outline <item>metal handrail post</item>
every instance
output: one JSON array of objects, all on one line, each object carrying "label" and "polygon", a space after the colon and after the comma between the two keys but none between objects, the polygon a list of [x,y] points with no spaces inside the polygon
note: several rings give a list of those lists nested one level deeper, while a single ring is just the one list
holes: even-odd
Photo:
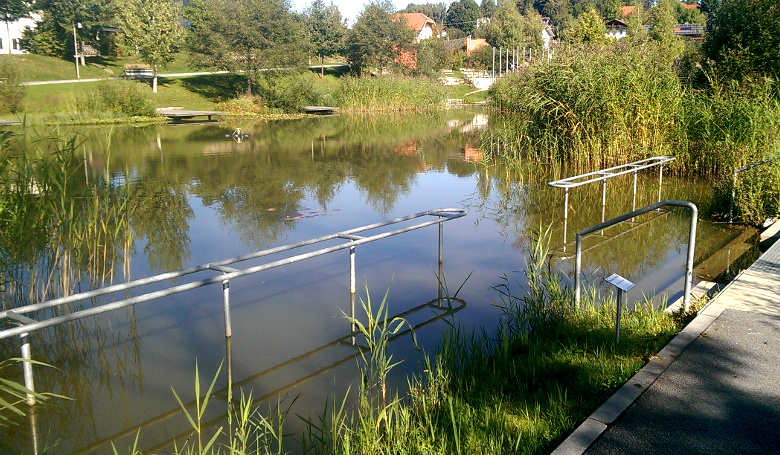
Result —
[{"label": "metal handrail post", "polygon": [[440,222],[438,232],[438,297],[438,305],[442,307],[443,289],[443,279],[444,281],[443,272],[443,223]]},{"label": "metal handrail post", "polygon": [[569,188],[565,186],[564,191],[564,228],[563,239],[564,249],[567,242],[567,234],[568,216],[569,194]]},{"label": "metal handrail post", "polygon": [[31,406],[35,404],[36,400],[33,394],[35,389],[34,382],[33,371],[29,333],[24,333],[20,335],[21,351],[23,362],[23,371],[25,387],[28,391],[26,393],[26,403]]},{"label": "metal handrail post", "polygon": [[631,212],[581,230],[577,232],[576,236],[575,279],[575,306],[579,307],[581,292],[581,259],[582,249],[581,244],[583,236],[606,228],[635,217],[658,209],[665,206],[676,206],[689,208],[691,211],[691,222],[689,230],[689,236],[684,285],[684,296],[683,305],[684,311],[688,311],[690,300],[690,292],[692,281],[692,276],[695,247],[695,238],[697,226],[698,208],[694,203],[687,201],[663,200]]},{"label": "metal handrail post", "polygon": [[729,223],[731,224],[733,220],[733,212],[735,196],[736,187],[737,179],[737,171],[734,171],[733,174],[730,203],[729,210]]}]

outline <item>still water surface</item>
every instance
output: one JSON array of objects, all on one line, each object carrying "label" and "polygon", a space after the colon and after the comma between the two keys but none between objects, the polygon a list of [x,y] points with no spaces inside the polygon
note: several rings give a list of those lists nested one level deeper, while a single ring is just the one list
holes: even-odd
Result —
[{"label": "still water surface", "polygon": [[[530,238],[541,228],[553,227],[554,265],[571,274],[573,245],[563,246],[563,192],[545,183],[573,174],[530,164],[521,170],[482,164],[483,156],[511,146],[491,134],[502,122],[479,110],[457,110],[431,114],[390,117],[338,116],[279,122],[78,129],[77,154],[83,165],[70,178],[106,197],[105,211],[120,204],[110,254],[90,254],[86,260],[68,262],[69,273],[79,278],[65,290],[47,291],[49,297],[207,263],[437,208],[465,208],[469,215],[444,224],[444,276],[448,289],[464,302],[452,316],[423,304],[437,297],[438,230],[430,227],[357,248],[358,297],[377,305],[387,292],[391,315],[406,312],[424,351],[416,351],[408,335],[391,343],[391,353],[405,362],[393,371],[392,384],[402,389],[407,374],[418,369],[425,353],[432,354],[448,322],[491,330],[498,324],[500,297],[491,287],[508,281],[517,294]],[[15,454],[56,444],[53,454],[110,453],[112,440],[119,448],[128,446],[139,430],[144,452],[166,451],[174,438],[187,438],[187,426],[171,389],[186,403],[193,400],[196,364],[204,387],[220,370],[215,388],[224,394],[226,349],[220,286],[210,286],[35,334],[32,356],[58,369],[36,368],[36,389],[63,394],[72,400],[51,400],[12,427],[0,429],[0,448]],[[293,406],[290,416],[320,414],[328,397],[340,397],[357,384],[356,350],[337,341],[349,334],[349,260],[346,250],[231,281],[232,339],[230,344],[234,381],[262,405]],[[649,216],[590,242],[583,262],[594,284],[615,271],[638,283],[628,301],[658,292],[680,295],[687,243],[688,213],[676,210],[662,216]],[[609,180],[605,213],[601,213],[601,184],[572,190],[568,238],[571,243],[575,231],[659,200],[658,172],[640,173],[636,204],[633,200],[631,177]],[[702,260],[741,233],[702,219],[696,256],[699,275],[721,273],[705,270]],[[713,194],[708,184],[664,175],[662,198],[692,200],[705,212]],[[5,307],[27,303],[24,281],[30,272],[17,272],[18,284],[5,287]],[[226,402],[216,397],[205,420],[222,418]],[[253,137],[238,142],[225,136],[237,125]],[[3,340],[3,356],[18,357],[18,343]],[[63,273],[62,254],[55,265],[25,265]],[[303,424],[292,416],[285,430],[299,432]],[[92,300],[70,310],[98,303]]]}]

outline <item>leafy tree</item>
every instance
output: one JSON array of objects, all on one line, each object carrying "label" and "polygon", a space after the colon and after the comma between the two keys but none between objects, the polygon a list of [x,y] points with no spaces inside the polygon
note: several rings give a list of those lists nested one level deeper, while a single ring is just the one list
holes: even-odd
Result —
[{"label": "leafy tree", "polygon": [[247,77],[247,94],[252,94],[253,82],[261,70],[277,67],[287,67],[302,66],[305,62],[308,45],[304,23],[297,15],[291,12],[289,3],[285,0],[194,0],[186,12],[191,24],[188,44],[192,54],[193,63],[200,67],[214,67],[233,72],[244,71]]},{"label": "leafy tree", "polygon": [[472,34],[476,27],[476,22],[482,15],[479,5],[473,0],[457,0],[449,6],[446,17],[446,26],[459,29],[466,35]]},{"label": "leafy tree", "polygon": [[[0,0],[0,15],[6,24],[7,30],[10,37],[10,23],[29,16],[30,9],[27,3],[23,0]],[[12,48],[11,43],[9,43],[8,50],[10,55]]]},{"label": "leafy tree", "polygon": [[718,5],[721,3],[721,0],[700,0],[701,12],[708,15],[716,10]]},{"label": "leafy tree", "polygon": [[723,0],[709,17],[703,48],[705,55],[714,62],[722,74],[730,78],[739,80],[747,76],[768,75],[775,78],[780,77],[780,4],[774,1],[758,0]]},{"label": "leafy tree", "polygon": [[598,12],[605,18],[608,19],[613,19],[619,17],[622,11],[622,8],[625,4],[623,0],[602,0],[597,3]]},{"label": "leafy tree", "polygon": [[445,24],[445,20],[447,9],[447,4],[442,2],[440,3],[433,3],[417,4],[411,3],[405,8],[398,12],[409,13],[420,13],[424,14],[433,20],[439,25]]},{"label": "leafy tree", "polygon": [[482,17],[491,18],[494,14],[497,8],[497,6],[494,0],[482,0],[480,7],[482,13]]},{"label": "leafy tree", "polygon": [[179,22],[182,10],[181,3],[174,0],[124,0],[119,3],[118,16],[121,29],[129,48],[135,50],[144,62],[153,67],[153,92],[157,93],[158,66],[164,66],[173,61],[175,55],[184,40],[184,31]]},{"label": "leafy tree", "polygon": [[571,36],[574,41],[586,43],[602,43],[606,41],[606,28],[604,22],[599,14],[593,6],[589,10],[579,16],[576,24],[571,32]]},{"label": "leafy tree", "polygon": [[73,28],[75,24],[81,24],[81,28],[77,28],[77,37],[78,41],[95,46],[101,46],[100,38],[102,29],[107,26],[113,26],[116,13],[115,7],[112,0],[42,0],[35,3],[35,9],[41,12],[41,20],[35,29],[25,33],[25,40],[29,42],[27,49],[35,53],[72,59],[75,53],[73,34]]},{"label": "leafy tree", "polygon": [[346,56],[353,69],[357,74],[361,74],[366,70],[372,68],[386,69],[398,55],[401,49],[409,46],[416,35],[402,20],[392,20],[394,6],[390,0],[371,0],[364,8],[346,39]]},{"label": "leafy tree", "polygon": [[677,22],[683,24],[704,24],[706,21],[706,14],[702,12],[700,8],[685,8],[686,3],[682,2],[678,2],[676,6],[677,6]]},{"label": "leafy tree", "polygon": [[635,8],[633,12],[627,19],[627,34],[630,40],[637,42],[645,40],[649,37],[649,33],[645,25],[645,18],[646,14],[642,0],[639,0],[634,3]]},{"label": "leafy tree", "polygon": [[674,34],[674,28],[677,24],[677,8],[678,0],[658,0],[657,4],[652,10],[652,29],[650,35],[653,40],[658,41],[662,48],[668,52],[670,57],[675,58],[681,54],[684,44],[680,38]]},{"label": "leafy tree", "polygon": [[541,27],[541,23],[535,15],[523,17],[520,13],[512,0],[500,0],[496,11],[490,23],[487,25],[485,34],[488,42],[493,47],[511,48],[520,47],[533,47],[538,48],[542,46]]},{"label": "leafy tree", "polygon": [[566,34],[566,30],[571,28],[575,25],[575,21],[572,4],[570,0],[549,0],[542,6],[541,13],[545,16],[550,17],[550,21],[556,28],[558,35],[562,36]]},{"label": "leafy tree", "polygon": [[324,75],[324,57],[329,57],[341,53],[343,49],[343,38],[346,32],[346,26],[336,5],[331,1],[329,5],[325,4],[324,0],[313,0],[310,6],[304,11],[304,15],[311,45],[312,52],[320,57],[321,69],[321,75]]}]

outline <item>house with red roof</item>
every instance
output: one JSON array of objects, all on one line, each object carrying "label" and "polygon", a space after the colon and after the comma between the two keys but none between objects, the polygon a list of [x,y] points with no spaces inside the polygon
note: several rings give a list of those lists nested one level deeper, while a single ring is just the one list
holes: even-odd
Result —
[{"label": "house with red roof", "polygon": [[439,36],[438,27],[434,20],[422,13],[399,13],[393,16],[394,20],[402,19],[406,21],[406,25],[417,33],[415,40],[417,42],[426,39]]}]

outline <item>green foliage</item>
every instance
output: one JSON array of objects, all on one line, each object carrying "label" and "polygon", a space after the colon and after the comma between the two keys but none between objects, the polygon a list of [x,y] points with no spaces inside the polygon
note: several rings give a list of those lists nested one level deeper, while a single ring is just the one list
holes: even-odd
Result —
[{"label": "green foliage", "polygon": [[482,0],[480,6],[482,17],[491,18],[494,14],[496,10],[497,6],[495,0]]},{"label": "green foliage", "polygon": [[443,41],[438,39],[426,39],[410,47],[416,54],[416,68],[411,72],[417,75],[421,75],[429,77],[436,77],[440,71],[448,65],[449,61],[449,56],[446,49],[444,48]]},{"label": "green foliage", "polygon": [[219,68],[233,72],[244,71],[247,76],[247,94],[252,94],[252,84],[257,73],[264,68],[302,66],[306,60],[306,52],[309,47],[304,22],[290,10],[290,4],[284,0],[194,0],[185,13],[191,22],[190,33],[188,41],[195,66]]},{"label": "green foliage", "polygon": [[446,14],[445,23],[448,28],[456,28],[463,32],[464,35],[471,35],[476,28],[476,20],[483,16],[479,5],[473,0],[456,0],[450,4]]},{"label": "green foliage", "polygon": [[764,75],[776,78],[780,77],[780,4],[763,0],[723,0],[709,16],[703,49],[706,56],[714,62],[716,70],[722,75],[738,80],[744,77],[759,77]]},{"label": "green foliage", "polygon": [[651,39],[656,40],[665,51],[670,61],[678,57],[682,52],[684,47],[681,39],[674,34],[674,28],[677,24],[677,10],[678,0],[659,0],[652,11],[652,22],[653,26],[650,35]]},{"label": "green foliage", "polygon": [[[76,27],[76,35],[79,42],[101,48],[101,31],[104,27],[113,26],[116,14],[115,5],[112,0],[50,0],[35,4],[35,9],[41,12],[42,19],[36,28],[26,33],[25,37],[28,42],[28,50],[45,55],[58,56],[67,59],[72,59],[74,55],[74,24],[81,24],[80,28]],[[102,38],[107,36],[102,32]]]},{"label": "green foliage", "polygon": [[256,94],[263,98],[267,107],[285,112],[299,112],[303,106],[318,104],[319,98],[318,93],[314,90],[313,74],[309,72],[300,73],[294,72],[273,71],[264,73],[255,77]]},{"label": "green foliage", "polygon": [[26,360],[19,358],[12,358],[8,359],[0,360],[0,403],[0,427],[5,426],[10,424],[10,414],[15,414],[21,416],[25,416],[24,408],[29,395],[38,403],[42,403],[51,398],[66,398],[62,396],[50,393],[42,393],[36,392],[27,388],[22,384],[12,379],[16,375],[6,370],[12,367],[16,367],[20,369],[23,363],[27,362],[39,367],[49,367],[49,365],[32,360]]},{"label": "green foliage", "polygon": [[91,116],[98,117],[102,116],[125,117],[152,117],[156,115],[154,106],[142,83],[130,81],[105,81],[96,83],[94,90],[76,95],[72,101],[72,111],[78,116]]},{"label": "green foliage", "polygon": [[585,43],[595,43],[593,44],[603,43],[607,40],[606,35],[606,28],[602,19],[598,12],[593,7],[578,17],[575,26],[568,35],[574,42]]},{"label": "green foliage", "polygon": [[[731,221],[741,224],[756,226],[760,228],[768,218],[777,218],[780,214],[780,162],[773,161],[738,174],[736,182],[729,178],[720,180],[715,187],[715,198],[713,202],[712,215],[720,219]],[[732,190],[735,196],[732,201]],[[731,208],[731,218],[729,212]]]},{"label": "green foliage", "polygon": [[542,25],[536,16],[524,16],[520,14],[512,0],[501,0],[490,22],[485,28],[485,37],[490,45],[494,47],[507,48],[525,47],[540,48],[543,44],[541,35]]},{"label": "green foliage", "polygon": [[447,4],[443,2],[438,3],[432,3],[418,4],[410,3],[403,9],[398,12],[401,13],[420,13],[424,14],[433,20],[440,27],[445,24],[445,20],[447,9]]},{"label": "green foliage", "polygon": [[415,34],[402,20],[392,20],[393,4],[388,0],[373,0],[364,7],[356,22],[346,38],[346,56],[354,72],[360,75],[368,71],[378,69],[380,73],[388,69],[393,62],[399,55],[401,49],[408,48],[414,38]]},{"label": "green foliage", "polygon": [[384,76],[382,77],[366,77],[362,78],[348,77],[342,79],[334,96],[334,100],[341,109],[357,111],[364,110],[391,111],[414,110],[423,110],[435,108],[441,105],[446,96],[441,87],[433,81],[396,76]]},{"label": "green foliage", "polygon": [[21,84],[22,80],[22,76],[18,67],[10,58],[0,57],[0,112],[5,113],[16,113],[21,106],[25,96],[25,88]]},{"label": "green foliage", "polygon": [[309,7],[304,11],[304,15],[311,45],[312,54],[322,57],[328,57],[339,54],[343,51],[343,38],[346,32],[346,27],[337,6],[332,2],[326,6],[324,0],[313,0]]},{"label": "green foliage", "polygon": [[656,45],[634,46],[624,39],[612,45],[600,46],[573,46],[561,49],[551,61],[529,67],[527,71],[501,79],[489,91],[495,107],[515,112],[518,121],[510,135],[524,154],[532,154],[554,162],[572,163],[576,166],[606,166],[656,155],[672,154],[681,135],[680,122],[685,94],[672,67],[664,62],[662,49]]},{"label": "green foliage", "polygon": [[677,153],[692,171],[706,173],[730,175],[733,170],[761,160],[775,156],[780,149],[780,102],[777,98],[778,83],[772,80],[744,81],[740,84],[735,81],[720,83],[710,76],[710,88],[706,91],[697,91],[685,99],[685,117],[687,153]]},{"label": "green foliage", "polygon": [[156,77],[158,65],[163,67],[174,60],[175,55],[184,39],[184,31],[179,22],[182,15],[181,2],[170,0],[124,0],[118,4],[118,20],[128,49],[135,49],[143,62],[152,66]]}]

